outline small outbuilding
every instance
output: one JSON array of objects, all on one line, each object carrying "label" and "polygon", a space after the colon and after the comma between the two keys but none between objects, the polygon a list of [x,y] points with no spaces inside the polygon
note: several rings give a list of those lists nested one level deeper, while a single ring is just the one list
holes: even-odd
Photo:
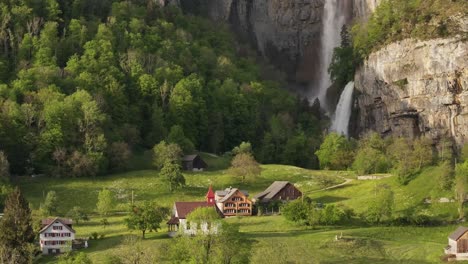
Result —
[{"label": "small outbuilding", "polygon": [[188,155],[183,157],[182,162],[182,166],[183,170],[190,171],[204,171],[208,166],[204,160],[202,159],[200,155],[196,154],[192,155]]},{"label": "small outbuilding", "polygon": [[451,234],[448,238],[448,245],[445,249],[445,254],[454,256],[457,260],[468,260],[468,227],[461,227],[463,226],[456,228],[456,231]]}]

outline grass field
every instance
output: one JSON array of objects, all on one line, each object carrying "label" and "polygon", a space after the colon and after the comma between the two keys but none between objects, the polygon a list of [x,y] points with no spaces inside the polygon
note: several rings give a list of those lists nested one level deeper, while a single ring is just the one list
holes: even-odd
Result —
[{"label": "grass field", "polygon": [[[127,246],[126,241],[129,236],[139,236],[138,232],[128,230],[124,223],[125,211],[128,207],[132,190],[136,201],[152,200],[169,207],[175,201],[196,201],[203,200],[208,186],[212,184],[215,190],[231,186],[248,190],[251,196],[261,191],[275,180],[287,180],[293,182],[305,193],[315,200],[324,203],[342,203],[352,208],[358,213],[364,212],[377,184],[387,184],[395,191],[396,210],[400,211],[415,203],[419,203],[428,196],[447,196],[451,194],[435,191],[434,180],[439,168],[429,168],[407,186],[400,186],[393,177],[377,181],[357,181],[352,172],[312,171],[289,166],[275,165],[262,165],[262,175],[243,184],[224,170],[228,163],[225,159],[212,156],[205,156],[211,166],[211,170],[203,173],[186,173],[187,186],[171,194],[155,170],[136,171],[93,179],[22,178],[18,183],[34,209],[38,209],[45,194],[51,190],[56,191],[60,201],[59,212],[63,215],[74,206],[79,206],[90,213],[91,220],[74,226],[77,232],[77,237],[88,237],[94,232],[105,235],[103,239],[89,241],[90,247],[84,251],[96,263],[104,263],[108,256],[123,252]],[[240,224],[240,231],[252,242],[251,263],[439,263],[448,236],[457,226],[429,227],[414,227],[354,226],[351,222],[348,226],[320,227],[314,230],[288,222],[281,216],[254,216],[256,217],[230,218],[225,221]],[[109,188],[115,192],[117,200],[114,214],[106,219],[111,223],[104,228],[100,223],[102,219],[94,213],[98,190]],[[171,242],[165,232],[165,223],[158,233],[148,233],[147,238],[139,243],[150,251],[161,252],[166,244]],[[321,191],[317,181],[317,176],[331,177],[336,183],[343,182],[343,178],[354,179],[349,183],[337,189]],[[438,204],[427,205],[427,210],[443,214],[456,214],[455,204]],[[39,263],[54,263],[57,259],[53,257],[42,257]],[[335,236],[342,234],[344,239],[334,242]]]}]

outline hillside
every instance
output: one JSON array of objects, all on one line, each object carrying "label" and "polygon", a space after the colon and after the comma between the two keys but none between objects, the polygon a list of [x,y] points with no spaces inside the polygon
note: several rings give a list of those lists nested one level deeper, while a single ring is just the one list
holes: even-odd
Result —
[{"label": "hillside", "polygon": [[[135,247],[146,248],[165,264],[168,260],[162,252],[173,240],[168,241],[164,222],[159,233],[149,233],[147,238],[133,245],[128,243],[129,235],[139,233],[129,231],[124,224],[125,215],[133,189],[135,202],[156,200],[159,204],[171,206],[174,201],[184,201],[203,200],[208,185],[212,184],[215,190],[234,185],[247,190],[253,195],[263,190],[274,180],[290,180],[317,202],[344,204],[355,210],[357,214],[364,212],[368,203],[374,193],[373,189],[376,184],[387,184],[395,191],[396,215],[409,206],[422,205],[422,200],[431,194],[435,197],[450,196],[450,193],[431,191],[437,189],[435,178],[440,169],[436,167],[428,168],[407,186],[401,187],[394,177],[376,181],[358,181],[353,173],[329,171],[311,171],[283,165],[262,165],[262,176],[244,185],[223,170],[185,174],[188,186],[171,194],[158,176],[158,172],[149,170],[124,173],[96,179],[86,179],[21,178],[19,184],[34,209],[38,209],[45,192],[55,190],[61,201],[58,209],[61,216],[77,204],[90,214],[91,220],[74,226],[78,233],[78,237],[89,237],[94,231],[105,236],[99,240],[90,240],[90,248],[84,250],[96,263],[107,261],[110,255],[118,255]],[[253,216],[249,217],[226,219],[230,223],[238,224],[245,241],[251,241],[251,263],[262,263],[266,260],[272,263],[284,263],[288,261],[295,263],[318,263],[329,262],[368,263],[370,259],[375,263],[438,263],[447,236],[455,227],[450,225],[441,227],[411,227],[369,226],[358,221],[332,227],[322,226],[312,229],[286,221],[282,216]],[[110,224],[104,228],[101,223],[102,218],[94,213],[97,200],[97,192],[103,188],[109,188],[118,197],[114,212],[107,219]],[[343,181],[340,177],[351,179],[351,182],[340,188],[324,191],[320,191],[316,181],[318,176],[331,178],[338,183]],[[426,205],[429,214],[438,214],[443,218],[457,213],[453,203]],[[53,256],[40,259],[40,263],[54,263]],[[347,240],[334,242],[334,237],[342,233]],[[209,163],[223,163],[222,159],[214,158]]]},{"label": "hillside", "polygon": [[[197,150],[223,154],[244,141],[250,141],[256,148],[256,156],[264,162],[289,164],[312,168],[317,166],[315,158],[305,154],[295,142],[302,140],[312,149],[316,148],[320,137],[320,114],[307,104],[281,88],[281,78],[272,81],[264,72],[251,49],[236,40],[225,24],[211,21],[205,18],[186,15],[178,8],[161,6],[153,1],[100,1],[43,1],[3,1],[0,5],[2,25],[0,36],[0,151],[7,155],[12,175],[48,174],[60,177],[74,177],[98,175],[123,171],[129,167],[128,157],[136,150],[149,150],[162,140],[179,144],[187,155]],[[298,158],[285,155],[286,150],[296,152]]]}]

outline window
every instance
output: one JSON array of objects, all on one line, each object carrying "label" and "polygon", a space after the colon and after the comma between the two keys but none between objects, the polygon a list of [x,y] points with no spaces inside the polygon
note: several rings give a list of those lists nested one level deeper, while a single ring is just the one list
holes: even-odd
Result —
[{"label": "window", "polygon": [[53,226],[53,230],[63,230],[63,226]]},{"label": "window", "polygon": [[231,199],[234,201],[243,201],[243,198],[239,197],[235,197]]}]

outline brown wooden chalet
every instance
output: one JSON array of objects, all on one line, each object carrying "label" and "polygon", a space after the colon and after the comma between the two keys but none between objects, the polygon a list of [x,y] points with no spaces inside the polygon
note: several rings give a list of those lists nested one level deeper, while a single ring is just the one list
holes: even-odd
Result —
[{"label": "brown wooden chalet", "polygon": [[448,237],[448,241],[449,245],[445,248],[445,253],[451,255],[453,255],[458,259],[468,260],[468,227],[462,227],[462,226],[457,228],[455,232],[454,232]]},{"label": "brown wooden chalet", "polygon": [[252,216],[252,201],[248,200],[248,195],[249,195],[247,191],[243,191],[236,188],[231,188],[231,187],[224,190],[219,190],[215,192],[215,198],[217,207],[221,211],[224,216]]},{"label": "brown wooden chalet", "polygon": [[208,166],[205,162],[201,157],[200,155],[196,154],[194,155],[188,155],[183,157],[182,160],[182,168],[187,171],[201,171],[205,170]]},{"label": "brown wooden chalet", "polygon": [[254,196],[255,203],[260,203],[265,204],[269,203],[273,201],[285,201],[294,200],[302,196],[302,192],[297,189],[294,185],[287,181],[276,181],[268,187],[265,191]]}]

